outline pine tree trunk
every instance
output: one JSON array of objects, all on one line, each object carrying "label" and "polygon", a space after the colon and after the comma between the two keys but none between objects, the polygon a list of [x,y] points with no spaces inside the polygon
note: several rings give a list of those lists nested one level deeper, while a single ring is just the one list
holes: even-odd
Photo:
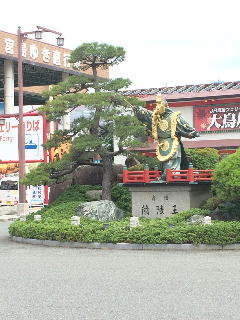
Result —
[{"label": "pine tree trunk", "polygon": [[103,167],[103,171],[102,190],[102,199],[105,200],[111,200],[111,190],[113,175],[113,167],[112,163],[113,161],[112,156],[108,155],[103,155],[102,159]]},{"label": "pine tree trunk", "polygon": [[96,89],[97,75],[97,67],[96,66],[92,66],[93,79],[93,83],[94,89],[97,91],[95,92],[100,91],[100,89]]}]

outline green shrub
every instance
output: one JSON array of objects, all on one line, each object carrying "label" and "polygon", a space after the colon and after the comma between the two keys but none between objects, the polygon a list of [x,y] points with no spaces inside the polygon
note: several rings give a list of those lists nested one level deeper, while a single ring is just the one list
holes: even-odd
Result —
[{"label": "green shrub", "polygon": [[154,169],[155,166],[157,166],[161,171],[162,165],[159,160],[158,160],[156,156],[154,157],[149,156],[145,156],[141,154],[137,154],[136,156],[135,154],[135,158],[144,166],[144,165],[148,165],[150,169]]},{"label": "green shrub", "polygon": [[132,198],[131,193],[128,189],[127,187],[119,186],[120,185],[116,185],[112,187],[112,191],[111,194],[112,200],[116,205],[116,206],[124,211],[124,216],[131,216],[132,214]]},{"label": "green shrub", "polygon": [[[53,220],[57,222],[65,219],[69,219],[71,216],[75,215],[75,211],[78,206],[81,202],[85,202],[90,200],[88,196],[86,195],[86,191],[91,190],[101,189],[101,186],[79,185],[73,185],[67,189],[53,202],[49,205],[43,208],[37,212],[39,214],[41,214],[44,222],[47,218],[48,221]],[[36,213],[35,212],[26,217],[28,221],[33,221],[33,217]]]},{"label": "green shrub", "polygon": [[144,164],[137,164],[128,168],[129,171],[143,171],[144,169]]},{"label": "green shrub", "polygon": [[230,201],[240,201],[240,148],[235,153],[228,156],[219,162],[215,169],[213,180],[213,184],[212,189],[215,193],[218,198],[223,200]]},{"label": "green shrub", "polygon": [[[68,219],[75,214],[76,209],[81,202],[86,202],[92,200],[86,195],[86,191],[91,190],[101,190],[101,186],[75,185],[70,187],[63,193],[52,203],[44,208],[43,208],[37,212],[38,214],[42,214],[42,218],[43,222],[48,221],[49,223],[54,220],[57,224],[63,220]],[[131,198],[131,194],[128,189],[128,188],[116,185],[112,187],[112,199],[116,205],[118,207],[124,211],[124,216],[131,216],[132,206]],[[36,213],[35,212],[26,217],[28,221],[33,221],[33,217]]]},{"label": "green shrub", "polygon": [[74,242],[103,242],[115,243],[119,242],[136,243],[144,243],[148,244],[155,243],[164,244],[168,243],[177,244],[186,243],[201,244],[228,244],[240,242],[240,222],[225,222],[219,221],[215,222],[211,225],[191,225],[187,224],[187,220],[190,216],[195,214],[208,215],[210,211],[201,209],[191,209],[178,214],[173,217],[162,219],[154,219],[140,218],[141,226],[130,230],[129,225],[129,218],[125,218],[120,221],[116,221],[110,222],[110,227],[104,230],[102,221],[97,221],[86,218],[81,218],[81,226],[72,226],[70,223],[70,218],[66,218],[59,221],[54,220],[50,220],[50,214],[40,222],[30,221],[16,221],[10,225],[9,230],[10,235],[26,238],[43,239]]},{"label": "green shrub", "polygon": [[210,215],[214,220],[229,221],[240,221],[240,202],[223,202],[218,205],[218,206]]},{"label": "green shrub", "polygon": [[119,242],[136,243],[155,243],[164,244],[168,243],[177,244],[186,243],[201,244],[228,244],[240,242],[240,222],[217,222],[211,225],[196,225],[180,224],[173,227],[170,227],[165,224],[161,226],[142,222],[142,226],[129,230],[129,220],[125,220],[121,222],[111,222],[108,229],[102,229],[102,223],[98,221],[86,223],[81,226],[72,226],[68,220],[60,224],[51,224],[40,222],[27,222],[17,221],[10,225],[9,232],[11,236],[17,236],[25,238],[44,239],[62,241],[85,242],[100,242],[115,243]]},{"label": "green shrub", "polygon": [[213,148],[204,148],[202,149],[185,149],[186,154],[190,161],[193,165],[194,169],[205,170],[214,169],[216,165],[220,160],[220,157],[217,150]]},{"label": "green shrub", "polygon": [[[17,220],[9,226],[9,232],[11,236],[17,236],[25,238],[45,239],[61,241],[90,242],[107,242],[114,243],[118,242],[139,243],[192,243],[197,244],[201,243],[212,244],[221,244],[236,243],[240,242],[240,222],[230,222],[214,221],[212,225],[189,225],[187,222],[190,216],[198,214],[201,215],[211,215],[210,205],[205,209],[191,209],[164,219],[154,219],[140,218],[141,226],[130,230],[129,223],[129,217],[126,217],[120,221],[112,221],[107,229],[103,229],[103,222],[89,219],[85,217],[81,217],[81,226],[72,226],[70,220],[71,216],[75,215],[75,211],[80,202],[87,201],[86,190],[95,189],[97,187],[76,185],[71,187],[54,202],[49,206],[37,212],[42,215],[42,222],[33,221],[33,217],[34,213],[27,217],[27,222]],[[123,209],[126,215],[131,213],[131,195],[127,188],[118,186],[113,186],[112,191],[113,199],[119,208]],[[224,209],[230,211],[228,206]]]},{"label": "green shrub", "polygon": [[53,203],[54,205],[60,203],[65,203],[71,201],[88,201],[89,199],[86,194],[86,191],[91,190],[101,190],[102,187],[100,186],[82,185],[81,185],[75,184],[77,185],[73,185],[64,191]]},{"label": "green shrub", "polygon": [[206,209],[208,209],[212,211],[213,210],[217,208],[218,206],[222,201],[222,200],[216,197],[212,197],[208,199],[203,203],[203,206],[202,204],[201,208]]}]

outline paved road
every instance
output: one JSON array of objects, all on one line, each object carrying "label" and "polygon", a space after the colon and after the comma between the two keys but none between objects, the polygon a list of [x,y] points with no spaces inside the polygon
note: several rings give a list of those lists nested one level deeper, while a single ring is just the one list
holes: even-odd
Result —
[{"label": "paved road", "polygon": [[7,233],[8,222],[1,222],[0,227],[0,319],[7,320],[63,320],[105,320],[109,319],[124,320],[156,320],[222,320],[240,320],[240,252],[234,251],[216,252],[218,251],[204,252],[152,251],[122,251],[55,248],[20,244],[9,241]]},{"label": "paved road", "polygon": [[[17,210],[17,206],[0,206],[0,222],[11,221],[13,221],[20,217]],[[29,213],[35,212],[42,208],[36,207],[32,207],[30,208],[29,209]]]}]

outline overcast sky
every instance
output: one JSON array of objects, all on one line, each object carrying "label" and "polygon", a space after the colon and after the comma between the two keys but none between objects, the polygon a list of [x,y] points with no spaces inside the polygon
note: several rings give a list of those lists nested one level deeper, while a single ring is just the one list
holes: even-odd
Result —
[{"label": "overcast sky", "polygon": [[[127,53],[125,61],[110,70],[110,77],[120,77],[128,78],[133,82],[130,88],[134,89],[191,84],[210,83],[220,81],[240,81],[240,21],[239,14],[240,4],[239,0],[140,0],[92,0],[84,1],[78,0],[64,1],[48,0],[34,1],[26,0],[16,1],[10,0],[1,2],[1,9],[0,30],[16,33],[18,25],[22,27],[22,31],[34,31],[37,24],[63,33],[66,48],[73,49],[85,42],[94,42],[105,43],[124,47]],[[45,33],[44,41],[55,44],[55,39],[52,34],[49,39]]]}]

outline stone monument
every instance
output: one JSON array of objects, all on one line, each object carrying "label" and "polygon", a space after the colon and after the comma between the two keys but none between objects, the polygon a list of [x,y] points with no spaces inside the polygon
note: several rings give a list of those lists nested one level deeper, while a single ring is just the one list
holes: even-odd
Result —
[{"label": "stone monument", "polygon": [[133,186],[129,185],[129,189],[132,194],[132,215],[135,216],[150,218],[163,218],[167,217],[172,216],[183,211],[199,207],[203,201],[207,200],[211,195],[210,184],[204,184],[174,183],[150,183],[145,185],[137,184]]},{"label": "stone monument", "polygon": [[166,183],[166,169],[179,170],[187,170],[189,166],[180,137],[184,137],[192,139],[199,136],[198,132],[186,122],[179,112],[173,112],[168,106],[167,101],[160,95],[156,95],[156,107],[153,112],[141,107],[134,107],[134,112],[138,119],[147,126],[156,142],[156,155],[158,159],[162,164],[163,172],[160,180],[153,183],[137,183],[128,185],[129,189],[132,193],[132,212],[133,216],[143,216],[149,218],[164,218],[189,209],[199,207],[200,204],[211,196],[210,189],[210,183],[180,182],[176,182]]}]

